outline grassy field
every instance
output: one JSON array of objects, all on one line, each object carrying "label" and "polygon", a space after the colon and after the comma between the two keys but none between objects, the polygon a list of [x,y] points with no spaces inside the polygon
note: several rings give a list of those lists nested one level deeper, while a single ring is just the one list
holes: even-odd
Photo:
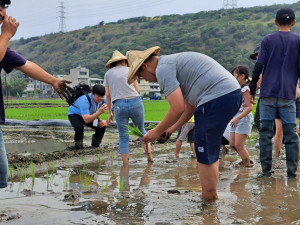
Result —
[{"label": "grassy field", "polygon": [[[9,100],[6,105],[6,109],[5,111],[7,119],[30,120],[43,119],[41,120],[52,119],[59,119],[66,120],[68,119],[67,114],[68,110],[68,106],[66,102],[61,100]],[[169,104],[166,100],[154,101],[147,100],[144,101],[145,115],[145,121],[161,121],[164,116],[169,108]],[[100,118],[106,119],[108,115],[106,111]]]}]

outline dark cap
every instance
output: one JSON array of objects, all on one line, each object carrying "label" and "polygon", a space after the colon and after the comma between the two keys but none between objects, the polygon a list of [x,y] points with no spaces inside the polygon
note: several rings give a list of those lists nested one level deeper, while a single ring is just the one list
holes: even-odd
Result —
[{"label": "dark cap", "polygon": [[4,6],[5,8],[9,7],[7,6],[11,4],[11,1],[9,0],[0,0],[0,5]]},{"label": "dark cap", "polygon": [[250,55],[250,59],[255,60],[256,60],[256,55],[257,57],[260,46],[257,46],[254,50],[252,54]]},{"label": "dark cap", "polygon": [[283,8],[279,10],[278,11],[276,15],[276,20],[284,21],[293,20],[295,19],[295,15],[294,11],[290,8]]}]

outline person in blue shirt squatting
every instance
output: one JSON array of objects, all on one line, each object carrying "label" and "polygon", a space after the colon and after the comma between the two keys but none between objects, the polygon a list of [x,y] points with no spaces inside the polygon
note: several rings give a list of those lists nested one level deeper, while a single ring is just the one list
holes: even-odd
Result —
[{"label": "person in blue shirt squatting", "polygon": [[[67,90],[69,81],[59,79],[51,75],[44,70],[36,64],[23,58],[23,57],[12,50],[8,46],[9,42],[16,32],[19,25],[15,18],[11,17],[6,14],[6,9],[11,2],[8,0],[0,0],[0,22],[1,26],[0,45],[0,72],[3,68],[8,74],[15,69],[20,71],[32,78],[52,85],[54,89],[59,95],[62,99],[64,98],[69,99],[70,94]],[[3,138],[3,133],[0,127],[0,188],[4,188],[7,187],[8,173],[8,163],[5,146]],[[5,116],[2,87],[1,78],[0,81],[0,124],[5,124]]]},{"label": "person in blue shirt squatting", "polygon": [[105,126],[110,124],[108,120],[106,121],[100,120],[99,117],[102,114],[107,110],[107,106],[104,99],[105,93],[105,87],[101,85],[94,85],[92,88],[92,92],[88,94],[80,96],[68,109],[68,117],[70,122],[74,129],[75,133],[74,137],[75,145],[76,150],[83,148],[84,126],[85,125],[93,129],[96,133],[92,136],[91,147],[99,147],[105,132]]},{"label": "person in blue shirt squatting", "polygon": [[220,145],[223,134],[226,127],[229,122],[238,111],[242,101],[242,95],[240,86],[235,78],[223,67],[213,59],[203,54],[195,52],[185,52],[163,56],[157,56],[161,48],[157,46],[143,51],[129,51],[127,58],[130,69],[128,77],[128,83],[133,83],[139,76],[150,82],[158,82],[165,94],[170,105],[170,107],[164,119],[153,129],[148,132],[141,140],[147,143],[157,140],[160,136],[169,136],[189,120],[194,114],[195,124],[195,148],[202,191],[202,199],[204,203],[209,203],[213,202],[218,198],[217,193],[217,187],[219,172],[219,159]]},{"label": "person in blue shirt squatting", "polygon": [[285,141],[286,156],[287,174],[288,177],[295,177],[298,164],[298,137],[296,131],[296,107],[295,100],[297,83],[300,73],[300,35],[294,33],[289,31],[296,23],[294,11],[289,8],[279,9],[276,15],[275,23],[278,28],[278,31],[265,36],[261,42],[258,58],[253,71],[252,80],[250,84],[250,100],[254,103],[257,82],[262,71],[262,80],[260,88],[260,114],[261,126],[259,132],[260,160],[262,169],[262,176],[270,176],[272,173],[272,139],[274,132],[273,127],[275,116],[277,110],[282,121],[283,132]]}]

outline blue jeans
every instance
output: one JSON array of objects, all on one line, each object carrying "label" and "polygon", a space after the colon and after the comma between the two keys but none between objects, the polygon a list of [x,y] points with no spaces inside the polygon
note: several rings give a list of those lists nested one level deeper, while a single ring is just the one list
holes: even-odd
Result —
[{"label": "blue jeans", "polygon": [[5,146],[4,143],[3,134],[1,128],[0,129],[0,188],[4,188],[7,187],[8,173],[8,163]]},{"label": "blue jeans", "polygon": [[129,140],[128,129],[127,127],[129,123],[129,119],[131,119],[134,124],[134,126],[137,126],[141,132],[145,135],[146,131],[144,127],[144,110],[143,103],[140,97],[135,97],[137,98],[127,99],[119,99],[114,102],[114,114],[118,129],[119,133],[119,137],[120,141],[119,146],[119,150],[120,154],[128,154],[129,152]]},{"label": "blue jeans", "polygon": [[287,173],[289,177],[295,177],[298,164],[298,144],[299,140],[296,131],[296,107],[295,100],[291,100],[279,98],[260,98],[260,113],[261,125],[259,133],[260,135],[259,139],[260,151],[260,159],[263,173],[267,175],[271,172],[272,164],[272,140],[274,132],[273,123],[277,111],[282,121],[283,132],[285,141],[286,157]]},{"label": "blue jeans", "polygon": [[279,98],[261,98],[260,101],[260,120],[274,120],[276,115],[276,111],[278,111],[283,124],[295,124],[296,122],[296,107],[295,100],[291,100]]}]

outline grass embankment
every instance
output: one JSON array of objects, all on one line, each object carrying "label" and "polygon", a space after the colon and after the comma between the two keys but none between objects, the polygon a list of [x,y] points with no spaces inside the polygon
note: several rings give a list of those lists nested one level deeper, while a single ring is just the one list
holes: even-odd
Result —
[{"label": "grass embankment", "polygon": [[[49,119],[55,119],[68,120],[67,114],[68,110],[68,106],[66,102],[61,100],[42,100],[9,100],[7,104],[4,104],[7,106],[5,111],[7,119],[28,120],[33,120],[40,119],[44,120]],[[156,101],[144,100],[145,116],[145,121],[161,121],[169,108],[169,103],[165,100]],[[108,113],[106,112],[99,118],[104,119],[108,118]]]}]

